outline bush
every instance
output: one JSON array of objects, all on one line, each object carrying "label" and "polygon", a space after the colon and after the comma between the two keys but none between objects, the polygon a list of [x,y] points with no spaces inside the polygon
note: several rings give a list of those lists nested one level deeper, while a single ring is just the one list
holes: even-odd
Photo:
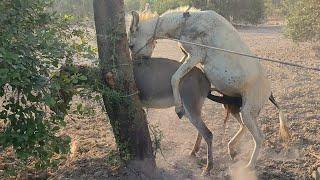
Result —
[{"label": "bush", "polygon": [[210,9],[214,9],[215,11],[223,16],[227,19],[230,20],[231,17],[234,22],[243,23],[259,24],[264,18],[264,2],[260,0],[244,0],[240,1],[232,0],[214,0],[209,6]]},{"label": "bush", "polygon": [[42,168],[57,165],[59,158],[69,151],[69,146],[70,138],[66,136],[58,136],[57,133],[65,124],[64,118],[70,105],[61,98],[60,89],[67,89],[71,84],[85,78],[74,75],[72,78],[66,77],[60,81],[52,82],[52,74],[59,68],[61,63],[71,63],[75,56],[80,57],[91,55],[93,52],[84,39],[84,34],[81,30],[69,27],[70,16],[59,17],[53,12],[47,10],[51,9],[51,0],[13,0],[15,1],[0,0],[0,98],[1,102],[0,107],[0,149],[13,148],[17,159],[22,160],[25,164],[30,163],[38,168]]},{"label": "bush", "polygon": [[156,11],[157,13],[161,14],[170,9],[173,9],[182,6],[191,5],[189,4],[193,1],[191,0],[140,0],[140,9],[144,9],[144,7],[146,3],[150,3],[152,10],[152,11]]},{"label": "bush", "polygon": [[266,18],[271,18],[282,19],[280,20],[284,19],[283,3],[280,3],[283,1],[277,0],[279,1],[275,1],[278,3],[274,3],[274,0],[265,0],[264,4],[265,8],[264,12]]},{"label": "bush", "polygon": [[53,10],[63,14],[71,14],[78,19],[93,19],[93,0],[54,0],[53,9]]},{"label": "bush", "polygon": [[134,10],[140,10],[141,4],[140,5],[140,0],[126,0],[124,1],[125,5],[125,9],[127,13],[128,12]]},{"label": "bush", "polygon": [[297,41],[319,41],[320,39],[320,4],[318,0],[296,0],[295,3],[287,1],[285,6],[287,9],[286,8],[287,13],[288,13],[286,17],[287,23],[286,30],[286,34],[294,40]]},{"label": "bush", "polygon": [[264,18],[264,2],[261,0],[247,0],[245,1],[241,1],[241,4],[238,0],[237,4],[236,2],[237,6],[235,9],[232,10],[234,11],[233,15],[233,19],[236,21],[254,24],[257,24],[261,22]]},{"label": "bush", "polygon": [[186,6],[190,5],[203,10],[210,10],[210,9],[214,10],[218,13],[225,17],[229,21],[232,16],[234,21],[239,22],[249,23],[256,24],[262,21],[264,17],[264,1],[260,0],[244,0],[240,1],[232,0],[212,0],[208,1],[194,0],[140,0],[125,0],[128,7],[127,9],[138,9],[137,5],[139,4],[141,9],[143,9],[146,3],[150,3],[152,10],[157,12],[161,14],[167,10],[176,8],[182,6]]}]

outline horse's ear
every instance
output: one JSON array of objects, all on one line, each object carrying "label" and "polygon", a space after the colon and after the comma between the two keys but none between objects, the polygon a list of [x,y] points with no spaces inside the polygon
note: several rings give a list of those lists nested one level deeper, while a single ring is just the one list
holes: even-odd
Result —
[{"label": "horse's ear", "polygon": [[138,28],[139,20],[139,13],[135,11],[133,11],[131,12],[132,16],[132,20],[131,24],[130,29],[131,32],[135,32]]}]

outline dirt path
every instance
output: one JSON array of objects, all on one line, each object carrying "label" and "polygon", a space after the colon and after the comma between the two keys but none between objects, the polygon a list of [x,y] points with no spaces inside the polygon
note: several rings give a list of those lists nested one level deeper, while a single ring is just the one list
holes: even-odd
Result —
[{"label": "dirt path", "polygon": [[[309,153],[320,153],[320,74],[280,65],[263,62],[263,65],[267,71],[272,84],[272,89],[276,98],[287,113],[292,137],[291,145],[285,150],[278,137],[278,115],[276,110],[269,102],[262,111],[258,122],[261,128],[266,135],[266,139],[259,157],[255,173],[249,175],[237,170],[238,164],[247,163],[253,147],[253,143],[250,136],[246,135],[241,142],[239,149],[240,154],[234,162],[230,161],[227,152],[227,142],[236,133],[238,126],[235,120],[231,118],[224,136],[223,125],[224,110],[221,105],[206,101],[203,110],[203,118],[207,125],[214,135],[213,145],[214,165],[211,176],[205,178],[200,176],[202,169],[205,165],[206,159],[206,145],[202,142],[200,151],[196,158],[191,158],[189,154],[196,139],[196,131],[186,118],[181,120],[177,118],[173,108],[165,109],[149,109],[148,114],[149,123],[160,128],[163,133],[162,150],[166,160],[158,153],[157,164],[159,168],[159,179],[229,179],[234,176],[240,179],[276,179],[310,179],[311,171],[319,162]],[[105,120],[104,116],[101,111],[94,117],[83,119],[76,116],[69,116],[68,123],[65,133],[70,134],[74,140],[75,149],[72,157],[54,174],[58,178],[85,179],[120,179],[125,178],[129,179],[144,178],[142,176],[123,169],[120,174],[107,163],[113,163],[107,158],[115,147],[110,126]],[[266,28],[251,28],[241,29],[241,35],[255,53],[259,55],[291,60],[296,63],[311,66],[319,67],[320,59],[316,58],[311,45],[307,43],[297,45],[282,36],[279,28],[270,27]],[[175,42],[165,41],[159,41],[154,55],[179,60],[182,55]]]}]

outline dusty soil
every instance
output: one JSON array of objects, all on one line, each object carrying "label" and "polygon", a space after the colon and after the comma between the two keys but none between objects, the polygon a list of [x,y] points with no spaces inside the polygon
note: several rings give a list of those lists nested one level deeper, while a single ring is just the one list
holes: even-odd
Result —
[{"label": "dusty soil", "polygon": [[[238,123],[231,118],[224,134],[223,125],[224,111],[221,105],[211,102],[207,100],[203,108],[203,119],[214,135],[213,145],[214,167],[209,177],[201,177],[201,173],[206,161],[206,144],[202,142],[200,150],[196,158],[191,158],[189,154],[196,139],[196,130],[186,118],[178,119],[173,108],[165,109],[148,109],[148,122],[154,126],[158,126],[163,133],[163,137],[161,146],[164,157],[158,153],[156,159],[159,173],[155,179],[312,179],[311,173],[320,164],[320,160],[312,155],[320,153],[320,77],[319,73],[262,61],[272,83],[272,90],[276,98],[287,114],[292,138],[288,146],[280,142],[278,134],[278,111],[269,102],[261,112],[258,121],[259,126],[267,136],[259,157],[255,172],[246,172],[241,169],[242,165],[248,161],[253,147],[253,142],[250,135],[246,135],[241,142],[238,150],[240,154],[235,161],[231,161],[227,153],[227,143],[238,129]],[[117,166],[116,154],[114,154],[115,146],[111,127],[102,110],[97,108],[96,115],[84,118],[76,114],[68,115],[67,120],[68,124],[63,133],[71,136],[73,141],[72,146],[72,152],[67,161],[62,164],[59,169],[50,173],[51,179],[147,179],[144,175],[129,168],[122,168]],[[266,26],[264,27],[253,27],[240,29],[242,37],[256,54],[263,56],[278,58],[287,61],[315,67],[319,67],[320,59],[316,57],[311,44],[307,43],[296,44],[282,35],[280,27]],[[158,43],[154,55],[179,60],[182,55],[174,42],[163,40]],[[86,102],[90,106],[99,107],[98,103]],[[80,100],[76,97],[75,102]]]}]

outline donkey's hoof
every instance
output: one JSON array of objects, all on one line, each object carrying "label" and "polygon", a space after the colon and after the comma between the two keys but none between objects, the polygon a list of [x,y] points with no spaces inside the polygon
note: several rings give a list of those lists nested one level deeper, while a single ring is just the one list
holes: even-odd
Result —
[{"label": "donkey's hoof", "polygon": [[203,170],[202,174],[200,175],[205,176],[210,176],[210,171],[208,170]]},{"label": "donkey's hoof", "polygon": [[175,108],[176,113],[180,120],[184,115],[185,113],[183,106],[180,106]]},{"label": "donkey's hoof", "polygon": [[191,158],[192,157],[196,157],[196,153],[197,152],[193,151],[191,152],[190,153]]},{"label": "donkey's hoof", "polygon": [[212,170],[213,166],[213,162],[208,162],[207,166],[205,168],[202,173],[202,176],[210,176],[210,171]]},{"label": "donkey's hoof", "polygon": [[229,154],[231,160],[234,160],[235,158],[238,154],[235,150],[229,148],[228,150],[228,154]]}]

